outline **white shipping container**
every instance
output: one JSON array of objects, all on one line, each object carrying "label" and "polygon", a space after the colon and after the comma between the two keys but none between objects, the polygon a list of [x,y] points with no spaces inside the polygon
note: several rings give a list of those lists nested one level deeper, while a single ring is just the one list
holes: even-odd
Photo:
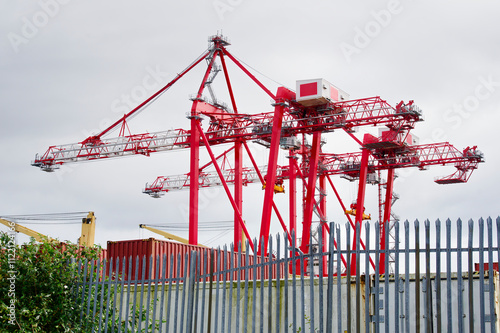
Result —
[{"label": "white shipping container", "polygon": [[296,101],[305,106],[311,106],[325,104],[331,102],[337,102],[349,99],[349,95],[336,87],[324,79],[320,79],[300,80],[296,81]]}]

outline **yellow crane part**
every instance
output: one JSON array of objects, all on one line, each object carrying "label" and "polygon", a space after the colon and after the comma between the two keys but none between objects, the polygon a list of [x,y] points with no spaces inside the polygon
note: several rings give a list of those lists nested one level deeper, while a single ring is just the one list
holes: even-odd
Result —
[{"label": "yellow crane part", "polygon": [[1,223],[19,233],[19,232],[31,237],[33,237],[36,241],[40,242],[44,239],[46,239],[50,241],[55,241],[55,239],[53,239],[38,232],[28,228],[20,225],[11,221],[6,220],[0,218],[0,223]]},{"label": "yellow crane part", "polygon": [[[78,244],[81,246],[85,246],[89,247],[94,246],[95,230],[95,217],[94,212],[89,212],[86,218],[82,218],[82,229],[81,236],[78,240]],[[14,231],[22,233],[30,237],[33,237],[37,242],[41,242],[45,239],[52,241],[57,241],[57,240],[38,232],[8,220],[2,219],[0,217],[0,223],[1,223],[10,228],[14,228]]]},{"label": "yellow crane part", "polygon": [[94,245],[95,231],[95,224],[96,218],[94,214],[94,212],[89,212],[89,213],[86,218],[83,218],[82,221],[81,237],[78,240],[78,244],[81,246],[85,246],[90,247]]},{"label": "yellow crane part", "polygon": [[[350,214],[351,215],[356,216],[356,209],[352,209],[350,210],[345,210],[346,214]],[[363,218],[361,219],[366,220],[371,220],[371,216],[372,215],[363,213]]]},{"label": "yellow crane part", "polygon": [[[275,184],[274,187],[274,192],[275,194],[280,193],[285,193],[285,190],[283,185]],[[266,187],[266,186],[264,183],[262,186],[263,191]]]},{"label": "yellow crane part", "polygon": [[[189,245],[189,240],[186,239],[167,232],[151,227],[147,226],[143,224],[140,224],[139,227],[150,231],[158,234],[168,239],[177,241],[181,243]],[[198,244],[198,246],[207,247],[201,244]]]}]

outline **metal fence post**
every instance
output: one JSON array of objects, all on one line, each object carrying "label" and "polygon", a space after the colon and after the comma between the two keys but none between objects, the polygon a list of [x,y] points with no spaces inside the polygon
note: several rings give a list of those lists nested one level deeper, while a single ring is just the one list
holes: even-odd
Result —
[{"label": "metal fence post", "polygon": [[420,228],[420,223],[417,219],[414,223],[415,231],[415,304],[416,310],[415,319],[416,333],[420,333],[420,321],[421,317],[420,308],[420,283],[421,279],[420,272],[420,231],[419,226]]},{"label": "metal fence post", "polygon": [[[408,220],[404,224],[404,250],[400,248],[400,226],[398,222],[393,225],[395,246],[393,250],[388,247],[380,250],[380,223],[365,223],[365,249],[361,249],[361,226],[356,224],[356,262],[350,262],[350,225],[344,231],[339,224],[330,223],[329,249],[305,254],[290,246],[285,235],[284,259],[281,255],[281,237],[269,238],[269,253],[241,254],[241,245],[210,253],[193,251],[187,255],[179,254],[168,261],[166,256],[149,257],[149,266],[146,257],[112,258],[108,260],[79,260],[75,284],[70,290],[81,310],[79,314],[82,328],[95,332],[162,331],[187,332],[221,332],[246,331],[251,324],[252,331],[267,332],[352,332],[379,332],[383,322],[385,332],[419,332],[421,323],[425,323],[425,332],[441,331],[454,332],[473,331],[494,332],[497,324],[494,272],[495,257],[500,253],[500,216],[493,227],[493,219],[479,219],[477,237],[473,220],[468,221],[467,236],[462,232],[462,221],[458,218],[455,232],[450,220],[446,220],[446,245],[442,246],[440,220],[435,221],[435,249],[430,220],[424,220],[425,249],[420,243],[420,221],[414,221],[414,241]],[[394,254],[394,279],[389,273],[387,261],[385,275],[378,274],[380,264],[379,257],[383,250],[387,258]],[[322,263],[325,256],[329,260],[326,268],[319,266],[319,277],[315,271],[317,259]],[[371,280],[371,254],[375,254],[375,271]],[[350,264],[356,265],[356,276],[350,276]],[[463,256],[467,255],[467,275],[463,270]],[[425,255],[425,274],[422,270],[420,255]],[[321,228],[318,233],[320,244],[326,236]],[[442,269],[441,255],[446,255],[446,269]],[[364,277],[361,277],[361,259],[364,254]],[[436,276],[431,270],[434,252]],[[250,277],[252,282],[253,301],[249,293]],[[336,312],[337,330],[333,325],[334,308]],[[474,264],[478,257],[479,261],[478,277]],[[347,253],[345,272],[341,261]],[[442,322],[445,303],[447,322]],[[467,237],[467,243],[463,248],[461,237]],[[455,235],[457,240],[454,247],[451,237]],[[204,299],[209,291],[207,305]],[[415,281],[411,274],[415,269]],[[290,268],[293,275],[289,280]],[[328,285],[325,291],[323,281]]]},{"label": "metal fence post", "polygon": [[399,263],[399,221],[395,221],[394,226],[395,241],[394,258],[394,279],[395,283],[394,290],[394,305],[395,309],[394,320],[394,331],[399,333],[400,329],[399,327],[400,319],[400,310],[399,306],[400,288]]},{"label": "metal fence post", "polygon": [[489,290],[489,294],[490,316],[489,315],[490,322],[490,326],[491,332],[495,331],[496,316],[495,311],[495,300],[494,293],[495,295],[494,283],[493,262],[492,237],[492,222],[491,218],[487,218],[488,240],[488,270]]},{"label": "metal fence post", "polygon": [[367,221],[365,224],[365,239],[366,237],[365,246],[365,332],[368,333],[370,332],[370,287],[371,289],[370,280],[370,223]]},{"label": "metal fence post", "polygon": [[410,290],[409,277],[409,248],[409,221],[405,220],[404,224],[405,234],[405,332],[408,333],[410,332],[410,325],[409,296]]},{"label": "metal fence post", "polygon": [[425,271],[426,285],[426,332],[432,332],[433,326],[432,315],[433,317],[432,310],[432,291],[431,287],[430,266],[430,222],[427,218],[424,222],[425,234],[425,243],[426,273]]},{"label": "metal fence post", "polygon": [[474,332],[474,313],[473,298],[474,300],[473,293],[474,295],[473,288],[473,231],[473,222],[470,218],[468,225],[468,289],[469,311],[469,332]]},{"label": "metal fence post", "polygon": [[442,324],[441,301],[442,301],[441,294],[441,237],[441,223],[438,218],[435,223],[436,231],[436,293],[437,305],[436,311],[437,319],[437,331],[440,332],[442,331]]},{"label": "metal fence post", "polygon": [[462,244],[461,246],[462,238],[462,222],[460,218],[457,221],[457,280],[458,312],[457,321],[458,319],[458,332],[464,332],[463,321],[464,314],[463,307],[463,290],[462,267]]}]

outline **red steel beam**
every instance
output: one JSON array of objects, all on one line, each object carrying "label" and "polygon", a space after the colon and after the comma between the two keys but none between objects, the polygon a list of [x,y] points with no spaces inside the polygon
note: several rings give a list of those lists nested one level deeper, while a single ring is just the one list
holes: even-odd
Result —
[{"label": "red steel beam", "polygon": [[304,253],[309,253],[309,248],[308,243],[309,243],[313,212],[314,204],[314,198],[316,186],[317,175],[317,171],[319,160],[321,137],[321,133],[316,131],[313,135],[311,152],[310,157],[308,181],[305,205],[304,214],[304,218],[302,232],[302,238],[301,251]]},{"label": "red steel beam", "polygon": [[214,167],[215,167],[223,186],[229,200],[235,212],[235,215],[240,225],[248,240],[250,246],[253,252],[255,253],[254,245],[242,217],[241,212],[238,208],[236,203],[230,191],[227,183],[224,178],[221,170],[216,160],[210,145],[209,144],[208,140],[199,123],[197,123],[198,130],[204,143],[207,150],[213,162]]},{"label": "red steel beam", "polygon": [[180,73],[171,81],[135,108],[126,114],[121,118],[104,130],[97,135],[91,138],[99,139],[104,135],[138,111],[165,91],[167,90],[174,84],[182,77],[203,60],[209,55],[210,51],[208,51],[198,59],[184,70]]},{"label": "red steel beam", "polygon": [[296,241],[297,231],[296,226],[297,222],[296,191],[297,193],[296,184],[296,178],[297,173],[295,165],[296,164],[295,159],[297,158],[294,154],[292,150],[290,150],[288,158],[289,158],[289,190],[288,188],[289,194],[289,227],[290,233],[294,233],[295,237],[291,242],[292,248],[295,249],[296,245]]},{"label": "red steel beam", "polygon": [[189,204],[189,244],[194,245],[198,245],[198,217],[199,189],[199,156],[200,134],[197,126],[200,120],[193,116],[191,120],[191,134],[190,138],[191,143],[190,148],[190,189]]},{"label": "red steel beam", "polygon": [[[246,142],[244,141],[243,140],[243,144],[247,153],[256,172],[262,185],[266,184],[265,183],[264,177],[263,177],[250,150]],[[273,210],[274,210],[277,217],[290,242],[291,245],[292,243],[292,238],[290,232],[287,228],[281,215],[273,199],[272,206]]]},{"label": "red steel beam", "polygon": [[[347,210],[338,192],[331,179],[330,175],[327,175],[327,178],[341,206],[343,211],[347,218],[351,227],[354,231],[355,230],[355,226],[350,216],[346,211]],[[375,269],[375,264],[372,259],[373,258],[369,257],[370,262],[373,269]],[[360,239],[360,244],[363,249],[367,249],[362,239]]]},{"label": "red steel beam", "polygon": [[380,249],[382,250],[380,256],[380,260],[379,273],[384,275],[385,271],[385,264],[386,256],[384,250],[388,249],[388,241],[386,238],[386,230],[389,226],[389,222],[391,217],[391,209],[393,193],[393,187],[394,181],[395,169],[391,168],[388,171],[386,188],[384,208],[384,212],[383,219],[380,225]]},{"label": "red steel beam", "polygon": [[[355,226],[359,226],[360,234],[363,219],[365,195],[367,174],[368,168],[368,161],[370,153],[368,149],[363,149],[362,154],[359,180],[358,193],[356,205],[356,209]],[[352,246],[351,263],[351,275],[356,275],[356,260],[358,259],[355,252],[357,247],[356,244],[356,240],[358,236],[355,228],[354,230]]]},{"label": "red steel beam", "polygon": [[222,48],[223,54],[227,55],[238,67],[262,89],[274,100],[276,100],[276,96],[268,89],[252,74],[233,56],[224,48]]},{"label": "red steel beam", "polygon": [[[325,174],[321,174],[319,177],[320,194],[320,198],[319,207],[322,213],[322,217],[321,221],[322,243],[318,245],[320,245],[323,253],[327,252],[327,232],[328,224],[327,226],[326,199],[326,178]],[[327,274],[327,257],[322,255],[322,260],[323,270],[324,274]]]},{"label": "red steel beam", "polygon": [[[192,245],[197,245],[198,241],[199,195],[199,172],[200,167],[199,162],[199,158],[200,136],[203,132],[200,125],[201,120],[198,114],[197,105],[201,97],[207,80],[219,51],[216,50],[213,54],[212,58],[209,64],[197,93],[196,99],[193,100],[191,112],[190,153],[190,187],[189,210],[189,243]],[[214,156],[213,162],[215,166],[216,161]]]},{"label": "red steel beam", "polygon": [[273,124],[271,140],[271,144],[269,150],[269,159],[266,180],[266,186],[264,196],[264,200],[259,241],[259,252],[262,248],[267,254],[268,240],[270,231],[270,227],[274,192],[274,186],[276,179],[276,173],[279,150],[280,139],[281,135],[282,120],[285,107],[282,103],[277,103],[275,106],[275,112],[273,120]]},{"label": "red steel beam", "polygon": [[[241,214],[242,210],[243,211],[242,207],[243,199],[242,189],[243,185],[242,178],[243,157],[242,152],[242,142],[236,142],[234,148],[235,146],[235,164],[234,175],[235,179],[234,186],[234,197],[236,206]],[[238,222],[238,213],[236,210],[234,213],[234,245],[237,250],[240,244],[243,249],[244,244],[242,244],[242,230],[241,226]]]},{"label": "red steel beam", "polygon": [[[297,171],[298,176],[303,180],[303,187],[306,188],[307,188],[307,183],[305,179],[305,177],[299,167],[297,162],[296,162],[294,158],[293,163],[295,164],[295,168]],[[344,264],[345,267],[347,267],[347,264],[346,259],[345,259],[343,254],[341,254],[341,259]],[[325,224],[326,231],[330,234],[330,230],[327,224]],[[337,248],[337,243],[335,239],[334,240],[334,247]],[[313,197],[313,202],[315,206],[317,204],[315,199]],[[320,215],[324,215],[323,214],[320,210]],[[307,247],[308,245],[304,246]]]},{"label": "red steel beam", "polygon": [[[234,194],[236,205],[241,213],[243,210],[243,205],[242,207],[243,199],[242,189],[243,185],[242,174],[243,160],[242,149],[242,145],[241,141],[236,141],[234,145],[235,153],[235,164],[234,175],[235,179],[234,186]],[[231,101],[232,107],[235,113],[238,114],[237,106],[232,87],[223,53],[221,51],[220,58],[227,87]],[[243,248],[244,244],[242,244],[242,229],[240,225],[237,221],[238,220],[235,211],[234,222],[234,240],[233,245],[238,249],[239,244]]]}]

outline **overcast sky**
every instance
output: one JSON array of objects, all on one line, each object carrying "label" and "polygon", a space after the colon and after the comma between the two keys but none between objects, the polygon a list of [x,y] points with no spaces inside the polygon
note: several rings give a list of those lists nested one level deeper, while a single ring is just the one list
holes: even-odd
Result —
[{"label": "overcast sky", "polygon": [[[256,76],[274,92],[280,84],[293,88],[298,79],[324,78],[346,91],[353,98],[380,96],[391,104],[412,100],[423,110],[425,121],[417,124],[413,132],[422,143],[448,141],[460,149],[475,145],[485,154],[486,162],[480,165],[467,184],[436,185],[433,177],[452,174],[454,167],[434,167],[426,171],[400,171],[394,190],[401,196],[392,209],[403,219],[467,219],[499,215],[498,192],[500,185],[497,129],[500,122],[500,1],[375,1],[365,2],[217,0],[213,1],[121,1],[41,0],[30,2],[0,2],[0,94],[2,118],[0,125],[1,172],[0,215],[94,211],[97,217],[96,242],[105,246],[107,241],[160,236],[140,231],[138,224],[187,223],[188,191],[172,192],[157,200],[141,193],[146,182],[151,182],[158,176],[189,172],[188,150],[64,166],[55,173],[44,173],[30,165],[36,153],[43,154],[50,145],[79,142],[118,118],[169,81],[208,48],[207,37],[221,32],[231,40],[229,51],[257,71]],[[200,64],[198,69],[183,79],[154,104],[130,122],[131,132],[157,131],[190,126],[185,114],[190,110],[189,96],[197,91],[206,64]],[[231,75],[240,112],[273,111],[268,96],[258,90],[232,66]],[[200,222],[227,221],[233,218],[227,199],[221,188],[201,192]],[[244,217],[252,235],[258,236],[263,192],[257,184],[244,189]],[[80,225],[28,225],[33,229],[63,240],[77,241]],[[355,152],[359,148],[341,133],[328,134],[326,152]],[[355,198],[356,185],[336,177],[335,181],[347,205]],[[328,198],[328,221],[345,221],[332,193]],[[199,241],[216,245],[232,240],[231,232],[212,240],[218,233],[202,232]],[[377,217],[377,187],[370,187],[367,196],[366,211]],[[266,150],[252,144],[259,164],[266,164]],[[286,217],[287,195],[275,199]],[[280,232],[279,224],[273,220],[272,233]],[[201,163],[208,162],[208,155],[202,150]]]}]

